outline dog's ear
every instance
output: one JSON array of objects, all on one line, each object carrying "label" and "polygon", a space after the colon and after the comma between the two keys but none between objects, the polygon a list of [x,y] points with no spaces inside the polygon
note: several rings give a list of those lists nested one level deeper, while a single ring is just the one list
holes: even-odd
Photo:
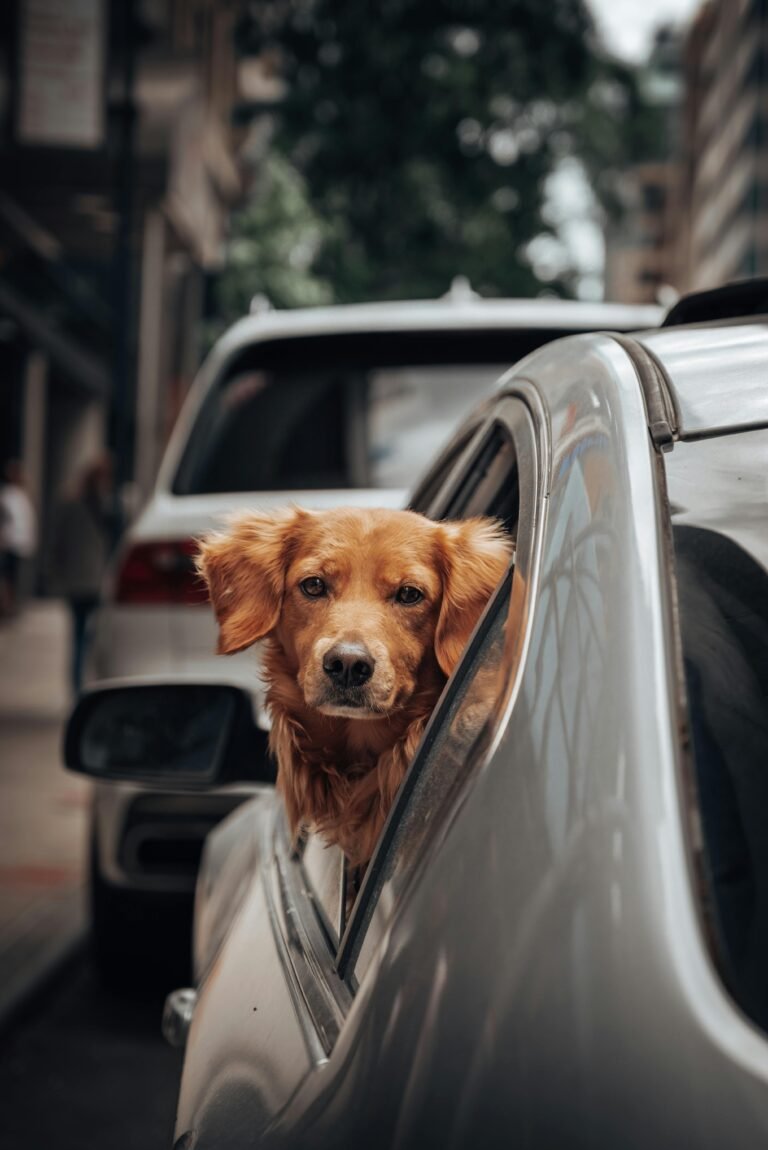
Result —
[{"label": "dog's ear", "polygon": [[218,654],[232,654],[247,648],[275,628],[280,616],[286,567],[300,530],[300,522],[307,513],[297,507],[273,513],[245,512],[231,517],[226,531],[214,534],[200,541],[196,564],[198,572],[206,581],[219,628]]},{"label": "dog's ear", "polygon": [[438,663],[446,676],[452,673],[487,602],[508,567],[512,550],[512,541],[498,521],[490,518],[476,518],[463,521],[438,524],[443,586],[441,606],[435,636],[435,652]]}]

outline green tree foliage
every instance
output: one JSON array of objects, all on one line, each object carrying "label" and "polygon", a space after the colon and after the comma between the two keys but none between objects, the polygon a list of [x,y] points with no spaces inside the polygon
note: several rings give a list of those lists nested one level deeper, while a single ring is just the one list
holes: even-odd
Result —
[{"label": "green tree foliage", "polygon": [[247,311],[252,298],[263,294],[276,307],[307,306],[333,302],[331,286],[311,269],[328,229],[313,211],[308,201],[303,179],[297,170],[279,153],[271,152],[262,166],[248,202],[233,218],[227,254],[226,269],[216,284],[217,311],[224,327]]},{"label": "green tree foliage", "polygon": [[591,18],[584,0],[379,0],[374,6],[358,0],[257,0],[240,29],[243,50],[277,58],[288,89],[278,115],[274,146],[303,176],[318,229],[314,258],[304,271],[332,288],[337,300],[434,296],[443,293],[456,273],[465,274],[483,295],[531,295],[541,288],[525,255],[526,243],[549,230],[542,217],[544,181],[564,154],[580,153],[604,201],[611,201],[611,169],[624,166],[646,127],[630,70],[604,59],[596,45]]}]

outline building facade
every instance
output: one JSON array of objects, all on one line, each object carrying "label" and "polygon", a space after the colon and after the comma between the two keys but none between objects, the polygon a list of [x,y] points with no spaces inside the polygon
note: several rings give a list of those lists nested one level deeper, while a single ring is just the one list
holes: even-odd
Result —
[{"label": "building facade", "polygon": [[675,195],[678,175],[676,164],[668,159],[634,165],[622,174],[618,190],[621,201],[621,215],[606,227],[606,249],[604,276],[606,299],[640,303],[658,303],[672,281],[675,250],[671,240],[670,215]]},{"label": "building facade", "polygon": [[684,290],[713,287],[724,282],[768,272],[768,7],[765,0],[711,0],[698,13],[687,38],[684,61],[685,86],[684,133],[685,142],[681,198],[686,205],[680,262],[680,287]]},{"label": "building facade", "polygon": [[644,99],[657,110],[660,129],[656,155],[625,169],[616,188],[620,208],[615,218],[608,221],[605,230],[605,298],[628,302],[649,303],[662,302],[675,283],[677,271],[677,227],[676,220],[681,148],[679,115],[682,96],[681,55],[682,37],[677,28],[663,27],[657,33],[649,59],[640,76]]},{"label": "building facade", "polygon": [[[167,433],[199,362],[199,327],[207,275],[219,265],[229,211],[241,198],[248,179],[241,152],[247,129],[237,126],[239,60],[234,32],[244,5],[228,0],[17,0],[0,5],[0,461],[21,458],[46,541],[58,501],[71,490],[83,468],[108,446],[116,459],[119,480],[144,495],[150,489]],[[44,554],[38,581],[44,587]]]},{"label": "building facade", "polygon": [[[768,0],[709,0],[701,6],[684,34],[678,65],[682,97],[669,103],[670,133],[660,145],[657,162],[631,167],[623,176],[623,213],[606,231],[606,297],[634,301],[649,301],[670,288],[679,293],[714,287],[730,281],[768,274]],[[650,75],[658,70],[656,49],[648,65]]]}]

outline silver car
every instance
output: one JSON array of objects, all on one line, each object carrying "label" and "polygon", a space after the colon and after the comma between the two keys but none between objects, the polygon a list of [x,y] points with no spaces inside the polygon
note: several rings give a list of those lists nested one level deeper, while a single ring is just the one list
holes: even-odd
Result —
[{"label": "silver car", "polygon": [[[471,416],[414,495],[414,506],[435,517],[499,515],[516,539],[516,560],[494,595],[442,697],[389,817],[353,908],[345,916],[344,859],[311,837],[300,852],[290,850],[280,803],[268,792],[243,806],[208,837],[197,891],[195,942],[196,988],[170,997],[165,1030],[178,1040],[189,1027],[176,1126],[176,1150],[480,1147],[764,1147],[768,1115],[768,321],[760,319],[667,329],[630,338],[601,334],[562,340],[532,355],[503,377],[495,394]],[[85,738],[103,701],[96,694],[73,721],[68,760],[97,773],[107,768]],[[235,761],[219,745],[199,758],[208,779],[224,777]]]},{"label": "silver car", "polygon": [[[226,661],[216,659],[214,621],[191,561],[195,537],[211,529],[226,512],[248,505],[271,507],[293,501],[316,508],[343,503],[401,506],[429,459],[470,408],[490,392],[501,371],[534,348],[563,334],[605,328],[625,330],[660,322],[659,308],[549,300],[446,300],[273,311],[243,318],[219,341],[204,366],[175,428],[151,499],[124,541],[96,619],[88,676],[89,685],[128,678],[148,682],[167,675],[229,680],[252,691],[259,728],[267,730],[256,654],[250,651]],[[214,825],[273,775],[264,735],[250,776],[209,793],[158,793],[136,784],[98,783],[94,799],[91,844],[91,904],[96,955],[103,972],[121,982],[140,967],[158,969],[158,953],[176,961],[174,940],[187,934],[197,866],[205,836]]]}]

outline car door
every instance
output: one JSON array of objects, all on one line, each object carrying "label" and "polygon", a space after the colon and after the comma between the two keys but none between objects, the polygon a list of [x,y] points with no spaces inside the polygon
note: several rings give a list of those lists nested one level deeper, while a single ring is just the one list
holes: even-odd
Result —
[{"label": "car door", "polygon": [[[534,394],[495,399],[467,424],[420,485],[415,507],[437,518],[459,518],[485,514],[501,518],[515,541],[515,558],[477,626],[460,664],[445,689],[397,799],[353,906],[342,855],[313,836],[293,847],[279,809],[268,827],[263,816],[257,832],[263,839],[258,875],[219,954],[204,978],[187,1052],[177,1128],[178,1139],[193,1135],[195,1147],[257,1144],[259,1131],[269,1130],[277,1145],[292,1146],[290,1126],[311,1121],[310,1111],[337,1103],[345,1087],[346,1048],[373,1021],[364,1004],[375,981],[374,967],[390,928],[429,855],[444,834],[487,755],[507,704],[524,642],[541,510],[543,441]],[[253,1143],[243,1140],[245,1128],[253,1132]]]}]

